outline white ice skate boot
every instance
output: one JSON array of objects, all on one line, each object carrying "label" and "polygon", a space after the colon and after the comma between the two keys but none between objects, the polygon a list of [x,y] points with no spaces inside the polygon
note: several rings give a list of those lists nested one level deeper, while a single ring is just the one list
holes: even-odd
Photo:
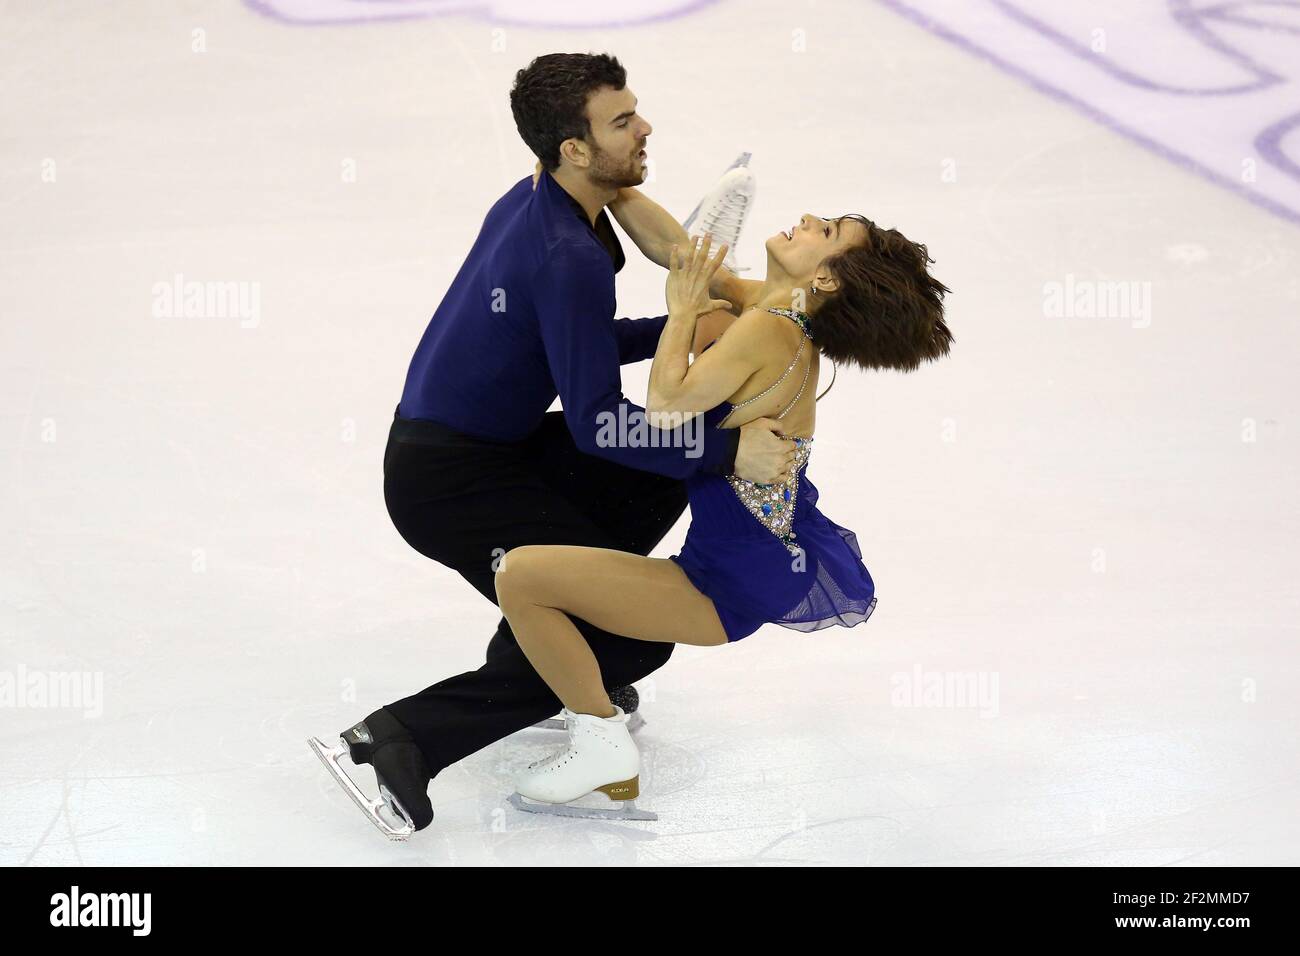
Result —
[{"label": "white ice skate boot", "polygon": [[564,816],[625,820],[657,820],[657,814],[637,809],[634,802],[639,793],[640,757],[627,727],[628,717],[622,709],[615,706],[616,714],[608,718],[562,710],[570,738],[568,748],[529,766],[516,780],[516,792],[510,796],[510,803],[520,810]]},{"label": "white ice skate boot", "polygon": [[729,246],[724,265],[734,273],[749,271],[747,267],[737,266],[735,254],[747,216],[752,206],[756,192],[756,179],[747,166],[752,153],[745,152],[739,157],[684,222],[683,226],[690,235],[710,233],[713,237],[712,244],[715,249],[724,241]]}]

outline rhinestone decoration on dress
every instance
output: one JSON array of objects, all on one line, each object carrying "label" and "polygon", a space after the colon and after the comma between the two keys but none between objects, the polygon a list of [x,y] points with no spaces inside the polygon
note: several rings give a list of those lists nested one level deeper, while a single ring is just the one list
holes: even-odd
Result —
[{"label": "rhinestone decoration on dress", "polygon": [[[812,439],[782,435],[796,443],[796,463],[790,481],[779,484],[767,484],[755,483],[730,474],[727,479],[733,490],[749,511],[780,540],[792,554],[799,555],[800,549],[793,539],[798,537],[791,526],[797,500],[799,475],[809,459]],[[795,367],[807,341],[811,339],[808,315],[802,311],[769,307],[768,311],[790,318],[799,325],[805,336],[794,358],[778,380],[762,392],[734,406],[723,421],[738,409],[752,403],[777,388]],[[776,418],[781,420],[792,409],[804,392],[811,369],[811,360],[799,390],[795,397]]]},{"label": "rhinestone decoration on dress", "polygon": [[741,501],[754,516],[783,543],[792,554],[797,555],[801,551],[794,540],[797,536],[791,526],[797,500],[799,476],[810,455],[812,439],[795,437],[796,449],[796,464],[789,482],[781,484],[758,484],[732,475],[726,478]]}]

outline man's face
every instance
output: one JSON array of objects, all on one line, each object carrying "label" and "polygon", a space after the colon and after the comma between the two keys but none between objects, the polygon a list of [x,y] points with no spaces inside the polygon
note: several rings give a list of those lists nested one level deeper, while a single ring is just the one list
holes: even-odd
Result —
[{"label": "man's face", "polygon": [[587,142],[592,159],[586,173],[592,184],[604,188],[618,188],[641,185],[647,173],[645,145],[653,127],[637,113],[637,99],[628,86],[619,91],[605,85],[588,98],[586,109],[592,132]]}]

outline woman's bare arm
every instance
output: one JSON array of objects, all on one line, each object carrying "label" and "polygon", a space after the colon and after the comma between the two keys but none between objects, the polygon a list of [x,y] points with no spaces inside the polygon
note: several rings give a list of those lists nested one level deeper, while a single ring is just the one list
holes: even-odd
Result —
[{"label": "woman's bare arm", "polygon": [[690,241],[687,232],[668,211],[633,186],[619,189],[617,197],[607,206],[620,225],[647,258],[664,268],[668,268],[668,253],[674,244],[685,249]]},{"label": "woman's bare arm", "polygon": [[646,408],[653,425],[659,415],[689,416],[710,410],[733,394],[766,364],[770,364],[770,334],[765,333],[762,316],[757,312],[735,322],[735,329],[719,338],[716,345],[687,365],[681,343],[691,323],[671,313],[661,339],[649,385]]},{"label": "woman's bare arm", "polygon": [[719,338],[737,319],[737,315],[722,309],[717,309],[708,313],[703,314],[697,319],[692,347],[692,357],[697,359],[707,346]]},{"label": "woman's bare arm", "polygon": [[689,363],[687,355],[695,342],[699,320],[708,315],[711,323],[725,321],[726,311],[706,293],[710,282],[727,250],[724,244],[712,255],[710,241],[706,239],[671,263],[666,295],[669,310],[667,322],[660,336],[650,375],[646,407],[653,425],[661,413],[689,415],[711,409],[737,390],[756,370],[753,346],[747,348],[739,341],[754,324],[752,319],[739,321],[733,335],[720,337],[716,347]]},{"label": "woman's bare arm", "polygon": [[[632,186],[620,189],[617,197],[608,208],[645,256],[663,267],[668,269],[668,254],[674,244],[685,250],[690,241],[685,229],[661,206]],[[710,284],[710,294],[731,303],[732,313],[719,309],[698,318],[691,350],[692,357],[696,357],[733,324],[737,316],[757,300],[761,282],[740,279],[723,266],[718,269]],[[543,170],[539,161],[533,175],[534,187]]]},{"label": "woman's bare arm", "polygon": [[[668,211],[634,187],[624,187],[619,190],[618,196],[609,206],[615,217],[645,256],[664,268],[668,268],[668,252],[674,244],[684,249],[689,246],[690,240],[685,230]],[[710,281],[710,295],[730,302],[734,313],[739,314],[759,300],[762,282],[741,279],[722,265]],[[701,348],[722,333],[724,326],[700,344]]]},{"label": "woman's bare arm", "polygon": [[759,281],[741,279],[724,266],[720,267],[711,280],[710,289],[711,296],[727,300],[731,305],[732,312],[739,315],[759,301],[762,285]]}]

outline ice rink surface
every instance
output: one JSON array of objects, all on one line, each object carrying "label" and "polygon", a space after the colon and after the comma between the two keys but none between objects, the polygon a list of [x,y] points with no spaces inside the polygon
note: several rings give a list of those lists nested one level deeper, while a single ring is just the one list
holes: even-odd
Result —
[{"label": "ice rink surface", "polygon": [[[1300,41],[1296,5],[1234,4],[1234,17],[1184,30],[1194,3],[1099,3],[1078,23],[1066,3],[780,2],[554,4],[307,0],[7,3],[0,17],[0,864],[1174,865],[1299,864],[1297,718],[1300,233],[1300,96],[1285,74]],[[528,729],[449,768],[433,781],[434,825],[405,844],[386,844],[338,790],[304,745],[432,682],[478,666],[499,613],[455,574],[413,552],[391,526],[382,497],[381,454],[411,353],[492,203],[534,165],[512,122],[507,97],[514,72],[545,51],[616,53],[651,124],[652,196],[683,218],[739,152],[752,151],[759,198],[737,255],[761,276],[763,240],[804,214],[862,213],[927,244],[949,296],[953,356],[911,376],[842,370],[819,412],[814,476],[826,515],[857,532],[881,602],[866,625],[802,634],[772,626],[729,648],[682,647],[641,689],[642,804],[658,823],[616,824],[523,815],[506,805],[512,772],[561,744],[562,734]],[[662,312],[664,274],[623,239],[630,260],[618,280],[620,316]],[[160,306],[168,284],[237,283],[245,311],[199,318]],[[625,394],[643,401],[648,363],[624,368]],[[1109,309],[1086,305],[1109,282],[1133,294]],[[676,553],[686,517],[654,553]]]}]

